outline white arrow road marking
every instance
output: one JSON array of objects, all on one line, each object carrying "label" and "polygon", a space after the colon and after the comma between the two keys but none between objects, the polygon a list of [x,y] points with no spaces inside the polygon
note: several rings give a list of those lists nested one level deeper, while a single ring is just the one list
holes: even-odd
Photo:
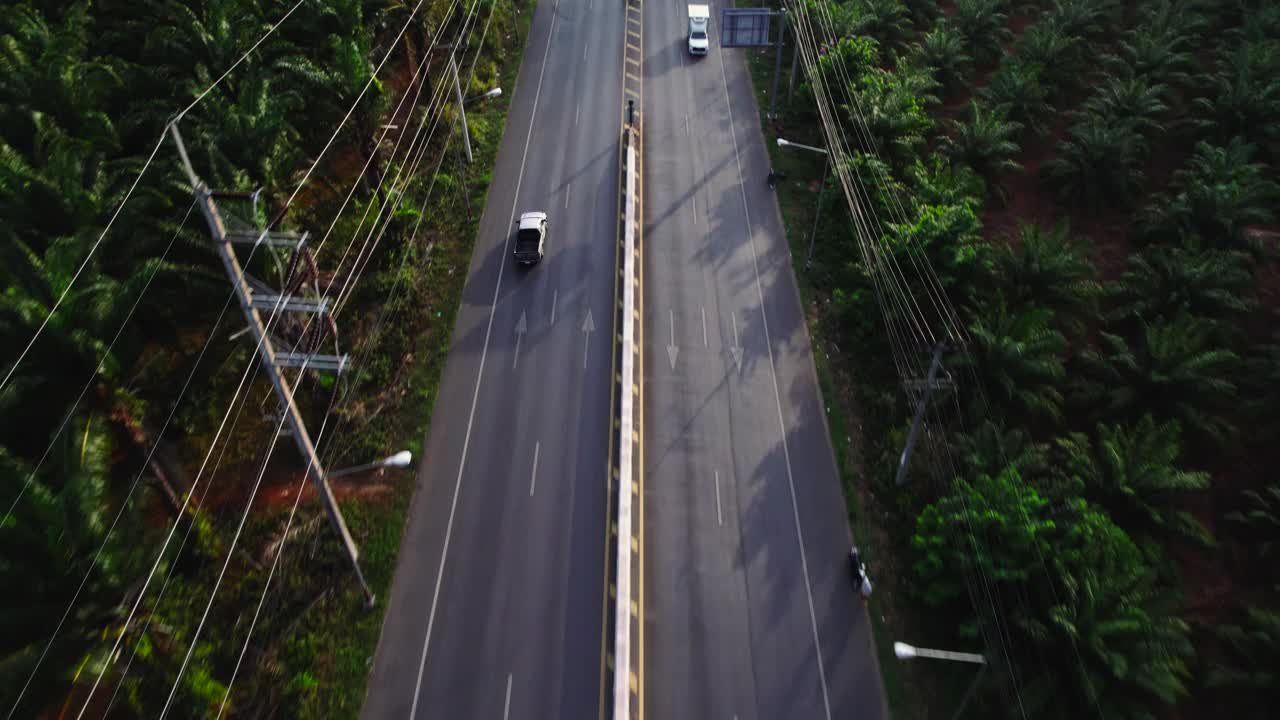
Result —
[{"label": "white arrow road marking", "polygon": [[584,353],[583,368],[585,369],[587,366],[590,333],[595,332],[595,327],[590,309],[588,311],[582,326],[582,331],[584,334]]},{"label": "white arrow road marking", "polygon": [[678,353],[678,349],[675,344],[674,325],[674,314],[673,310],[669,310],[670,326],[670,335],[671,339],[670,343],[667,347],[667,350],[671,367],[674,370]]},{"label": "white arrow road marking", "polygon": [[527,323],[526,312],[523,310],[515,330],[516,336],[516,343],[513,355],[513,362],[512,366],[513,370],[517,367],[521,343],[523,335],[527,332]]},{"label": "white arrow road marking", "polygon": [[732,326],[733,326],[734,343],[731,348],[731,352],[739,372],[741,372],[743,355],[743,349],[739,343],[737,323],[736,320],[736,313],[731,313]]}]

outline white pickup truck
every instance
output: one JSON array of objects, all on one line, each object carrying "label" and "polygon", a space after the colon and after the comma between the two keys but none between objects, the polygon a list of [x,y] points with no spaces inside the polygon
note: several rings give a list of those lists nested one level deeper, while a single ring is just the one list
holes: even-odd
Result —
[{"label": "white pickup truck", "polygon": [[688,8],[688,50],[691,55],[707,55],[709,44],[708,32],[710,15],[709,5],[702,5],[690,4]]}]

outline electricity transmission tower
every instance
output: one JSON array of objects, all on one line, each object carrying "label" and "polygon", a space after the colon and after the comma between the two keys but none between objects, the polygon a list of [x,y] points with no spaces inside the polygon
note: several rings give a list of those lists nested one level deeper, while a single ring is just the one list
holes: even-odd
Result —
[{"label": "electricity transmission tower", "polygon": [[[370,606],[376,601],[363,575],[359,563],[359,552],[343,518],[294,396],[294,390],[281,372],[281,368],[298,368],[341,373],[348,365],[348,356],[313,353],[329,334],[336,341],[336,326],[330,314],[329,298],[309,298],[291,294],[289,290],[301,290],[304,281],[295,278],[309,273],[314,283],[319,275],[314,258],[306,244],[307,234],[271,231],[267,229],[229,229],[215,203],[216,198],[246,198],[244,194],[212,191],[194,172],[177,126],[174,122],[169,128],[196,196],[196,201],[208,224],[215,249],[226,272],[257,347],[260,360],[271,381],[291,436],[307,464],[307,473],[316,489]],[[280,292],[272,292],[263,282],[246,275],[234,250],[236,244],[290,249],[293,253],[286,278],[287,286]],[[259,310],[271,310],[273,316],[284,312],[288,318],[308,313],[320,316],[325,322],[315,324],[298,337],[297,352],[277,352],[272,336],[262,320]],[[301,262],[307,264],[303,273],[295,272]]]}]

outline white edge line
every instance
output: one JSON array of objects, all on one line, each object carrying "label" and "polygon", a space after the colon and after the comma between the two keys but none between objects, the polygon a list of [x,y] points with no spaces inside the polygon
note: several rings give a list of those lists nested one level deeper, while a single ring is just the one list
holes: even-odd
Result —
[{"label": "white edge line", "polygon": [[722,526],[723,524],[722,514],[721,495],[719,481],[719,474],[717,469],[714,474],[715,480],[715,485],[717,509],[718,524]]},{"label": "white edge line", "polygon": [[504,714],[503,716],[504,720],[508,720],[509,716],[512,687],[512,673],[508,674],[506,689],[506,696],[504,706]]},{"label": "white edge line", "polygon": [[[409,718],[413,720],[416,716],[424,670],[448,552],[459,493],[483,375],[483,371],[498,301],[503,273],[506,263],[502,262],[499,267],[482,353],[478,366],[477,378],[466,430],[459,469],[455,483],[437,577],[413,696]],[[554,10],[558,9],[559,0],[555,1],[553,8],[551,27],[548,32],[546,48],[542,62],[519,172],[510,219],[507,224],[508,229],[514,222],[527,155],[538,108],[538,101],[547,63],[557,15]],[[507,246],[511,240],[508,232],[502,256],[505,260]]]},{"label": "white edge line", "polygon": [[531,479],[529,494],[531,498],[534,495],[539,454],[540,450],[540,441],[536,441],[532,464]]}]

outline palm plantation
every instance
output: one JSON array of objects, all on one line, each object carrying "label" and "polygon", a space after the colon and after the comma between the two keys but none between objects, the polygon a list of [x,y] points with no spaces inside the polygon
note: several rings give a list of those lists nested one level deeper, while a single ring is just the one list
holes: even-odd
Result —
[{"label": "palm plantation", "polygon": [[[924,69],[937,84],[922,119],[913,106],[882,102],[890,77],[850,89],[879,107],[874,149],[849,137],[854,153],[880,151],[906,210],[902,218],[880,188],[869,186],[865,201],[890,218],[882,245],[907,276],[924,257],[965,325],[946,352],[924,425],[932,433],[918,446],[903,486],[892,482],[932,347],[903,347],[911,316],[871,266],[826,264],[811,282],[816,334],[833,346],[863,348],[830,360],[834,386],[847,388],[857,401],[832,403],[863,436],[844,472],[852,516],[864,518],[859,539],[909,569],[879,601],[894,635],[908,635],[939,618],[955,649],[982,647],[1002,677],[981,683],[972,717],[1210,717],[1224,708],[1243,718],[1266,717],[1274,706],[1275,566],[1277,427],[1274,417],[1280,350],[1275,337],[1280,140],[1280,10],[1266,2],[1215,3],[1204,0],[1057,0],[1030,3],[961,0],[944,9],[903,2],[913,33],[881,19],[904,15],[878,3],[863,25],[876,43],[859,61],[905,83]],[[909,717],[946,717],[962,698],[939,688],[939,697],[903,701],[894,713]],[[903,284],[931,320],[932,285],[908,277]],[[791,107],[788,127],[820,123],[807,105]],[[837,223],[817,239],[834,247],[846,241]],[[835,3],[857,23],[860,2]],[[903,354],[921,374],[902,377]]]}]

